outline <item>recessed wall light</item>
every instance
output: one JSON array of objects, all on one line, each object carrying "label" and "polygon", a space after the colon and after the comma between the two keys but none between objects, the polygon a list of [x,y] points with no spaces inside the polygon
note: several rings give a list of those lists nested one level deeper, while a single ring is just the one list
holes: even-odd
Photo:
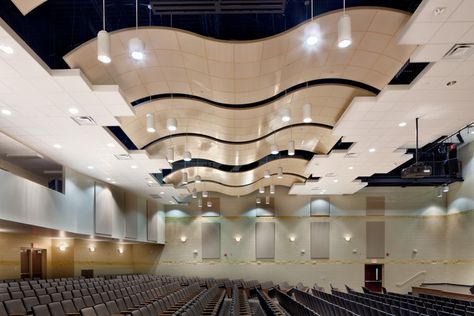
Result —
[{"label": "recessed wall light", "polygon": [[95,252],[96,249],[95,246],[89,246],[89,248],[88,248],[90,252]]},{"label": "recessed wall light", "polygon": [[6,54],[10,55],[14,53],[14,51],[12,47],[4,45],[0,45],[0,51],[1,51]]},{"label": "recessed wall light", "polygon": [[240,235],[236,235],[234,238],[236,242],[240,242],[242,237]]},{"label": "recessed wall light", "polygon": [[373,153],[377,150],[374,148],[370,148],[369,151],[371,153]]},{"label": "recessed wall light", "polygon": [[117,250],[119,254],[123,254],[124,253],[124,249],[122,248],[118,248]]},{"label": "recessed wall light", "polygon": [[289,237],[289,241],[292,242],[294,242],[296,240],[296,236],[294,235],[290,235]]},{"label": "recessed wall light", "polygon": [[67,248],[66,245],[63,244],[58,246],[58,250],[62,252],[65,252]]},{"label": "recessed wall light", "polygon": [[78,114],[79,112],[80,111],[76,108],[69,108],[68,111],[72,114]]},{"label": "recessed wall light", "polygon": [[397,125],[400,127],[404,127],[407,126],[407,123],[405,122],[401,122]]},{"label": "recessed wall light", "polygon": [[10,110],[6,109],[2,109],[1,112],[3,115],[10,116],[12,113]]},{"label": "recessed wall light", "polygon": [[187,241],[187,237],[183,235],[183,236],[180,237],[180,241],[183,243],[185,243]]},{"label": "recessed wall light", "polygon": [[63,148],[62,147],[62,145],[58,144],[54,144],[53,147],[59,149]]}]

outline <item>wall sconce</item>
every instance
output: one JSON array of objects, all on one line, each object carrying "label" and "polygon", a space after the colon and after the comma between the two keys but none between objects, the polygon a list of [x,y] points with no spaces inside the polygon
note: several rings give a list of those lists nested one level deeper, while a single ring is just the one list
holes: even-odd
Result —
[{"label": "wall sconce", "polygon": [[194,249],[193,252],[194,255],[197,255],[198,254],[198,250],[196,249]]},{"label": "wall sconce", "polygon": [[65,252],[67,247],[65,246],[67,245],[62,244],[58,246],[58,250],[62,252]]},{"label": "wall sconce", "polygon": [[88,248],[90,252],[95,252],[96,249],[95,246],[89,246],[89,248]]},{"label": "wall sconce", "polygon": [[345,234],[347,235],[343,235],[345,236],[343,237],[346,242],[350,242],[352,238],[352,236],[348,234]]},{"label": "wall sconce", "polygon": [[413,254],[417,254],[418,253],[418,249],[414,249],[412,250]]},{"label": "wall sconce", "polygon": [[296,236],[294,235],[290,235],[289,237],[289,241],[292,242],[294,242],[296,240]]},{"label": "wall sconce", "polygon": [[122,248],[118,248],[117,250],[119,254],[123,254],[124,253],[124,249]]},{"label": "wall sconce", "polygon": [[187,237],[183,235],[183,236],[180,237],[180,241],[183,243],[185,243],[187,241]]},{"label": "wall sconce", "polygon": [[240,235],[236,235],[234,238],[236,242],[240,242],[242,237]]},{"label": "wall sconce", "polygon": [[306,249],[301,249],[301,254],[304,255],[306,251],[304,250]]},{"label": "wall sconce", "polygon": [[352,252],[353,254],[357,254],[358,250],[357,249],[353,249]]}]

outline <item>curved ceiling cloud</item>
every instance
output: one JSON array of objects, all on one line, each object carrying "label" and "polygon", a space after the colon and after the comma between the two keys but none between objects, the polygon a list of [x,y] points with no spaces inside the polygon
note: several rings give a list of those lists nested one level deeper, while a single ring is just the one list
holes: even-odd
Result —
[{"label": "curved ceiling cloud", "polygon": [[389,9],[364,7],[348,10],[352,20],[353,44],[350,48],[341,50],[337,46],[337,23],[341,12],[332,12],[317,19],[324,33],[322,42],[311,49],[304,44],[304,31],[307,23],[275,36],[260,40],[243,42],[219,41],[176,29],[155,27],[139,28],[138,36],[146,42],[146,59],[142,62],[132,61],[128,55],[127,44],[131,37],[137,36],[137,32],[131,29],[116,31],[111,34],[112,52],[114,62],[109,65],[102,65],[93,58],[96,47],[96,40],[92,40],[82,45],[65,56],[65,60],[71,68],[80,68],[93,84],[119,84],[127,99],[131,102],[146,96],[168,93],[183,93],[202,97],[213,101],[232,104],[249,103],[269,98],[299,83],[324,78],[342,78],[361,82],[374,87],[380,90],[388,83],[406,61],[415,47],[410,45],[400,46],[396,44],[396,35],[410,17],[407,13]]},{"label": "curved ceiling cloud", "polygon": [[298,182],[302,182],[310,175],[305,173],[306,166],[308,162],[306,159],[284,158],[285,159],[274,160],[259,166],[254,169],[242,172],[228,172],[208,167],[196,167],[192,166],[187,168],[181,169],[166,176],[162,179],[168,184],[173,184],[177,186],[182,184],[183,173],[186,172],[189,180],[193,179],[198,174],[203,180],[200,185],[206,186],[206,181],[211,181],[223,184],[229,186],[245,186],[250,185],[263,178],[265,171],[268,171],[272,177],[264,179],[269,181],[276,180],[282,180],[277,177],[279,167],[282,168],[283,172],[292,176],[298,178]]}]

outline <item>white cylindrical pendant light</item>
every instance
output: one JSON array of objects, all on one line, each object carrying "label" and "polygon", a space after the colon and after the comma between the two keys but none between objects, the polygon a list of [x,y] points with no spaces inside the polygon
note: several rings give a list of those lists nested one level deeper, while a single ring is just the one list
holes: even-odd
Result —
[{"label": "white cylindrical pendant light", "polygon": [[265,187],[261,187],[260,186],[259,191],[260,194],[264,194],[265,192]]},{"label": "white cylindrical pendant light", "polygon": [[196,188],[193,188],[192,193],[192,197],[193,199],[197,198],[197,192]]},{"label": "white cylindrical pendant light", "polygon": [[198,207],[201,208],[202,208],[202,200],[200,197],[198,200]]},{"label": "white cylindrical pendant light", "polygon": [[168,162],[170,163],[174,162],[174,150],[173,148],[169,148],[167,149],[167,153],[166,157]]},{"label": "white cylindrical pendant light", "polygon": [[277,155],[279,152],[278,146],[276,144],[272,144],[271,147],[271,154],[273,155]]},{"label": "white cylindrical pendant light", "polygon": [[262,198],[258,197],[256,199],[256,204],[261,204],[261,199]]},{"label": "white cylindrical pendant light", "polygon": [[207,201],[207,206],[208,208],[212,207],[212,201],[210,200]]},{"label": "white cylindrical pendant light", "polygon": [[443,192],[445,193],[449,192],[449,186],[447,185],[443,185]]},{"label": "white cylindrical pendant light", "polygon": [[208,191],[203,191],[202,193],[202,197],[207,198],[208,196]]},{"label": "white cylindrical pendant light", "polygon": [[182,182],[183,184],[187,184],[188,182],[188,174],[189,173],[186,172],[182,173]]},{"label": "white cylindrical pendant light", "polygon": [[291,113],[289,109],[287,108],[285,108],[281,110],[281,121],[284,122],[289,122],[291,119]]},{"label": "white cylindrical pendant light", "polygon": [[295,144],[293,140],[291,140],[290,142],[289,140],[288,147],[288,155],[290,156],[294,156],[295,154]]},{"label": "white cylindrical pendant light", "polygon": [[265,198],[265,202],[268,206],[270,203],[270,196],[266,196]]},{"label": "white cylindrical pendant light", "polygon": [[264,178],[270,178],[270,174],[269,170],[265,170],[264,173]]},{"label": "white cylindrical pendant light", "polygon": [[187,162],[191,161],[192,159],[191,153],[189,151],[185,151],[183,156],[183,160]]},{"label": "white cylindrical pendant light", "polygon": [[129,55],[135,60],[143,60],[145,56],[144,51],[144,43],[140,38],[136,37],[130,39],[129,44]]},{"label": "white cylindrical pendant light", "polygon": [[308,103],[303,105],[303,121],[304,123],[308,123],[312,122],[312,111],[311,104]]},{"label": "white cylindrical pendant light", "polygon": [[177,129],[177,120],[174,118],[170,118],[168,119],[167,120],[166,125],[168,130],[171,131],[176,131]]},{"label": "white cylindrical pendant light", "polygon": [[102,63],[107,64],[111,62],[110,46],[110,36],[108,32],[104,30],[100,30],[97,36],[97,59]]},{"label": "white cylindrical pendant light", "polygon": [[146,129],[148,133],[152,133],[156,132],[154,118],[154,114],[150,113],[149,113],[147,114],[146,115]]},{"label": "white cylindrical pendant light", "polygon": [[272,184],[270,186],[270,194],[275,194],[275,186],[276,185]]},{"label": "white cylindrical pendant light", "polygon": [[338,47],[340,48],[344,48],[349,47],[352,43],[351,25],[351,21],[350,16],[344,13],[340,18],[338,24]]},{"label": "white cylindrical pendant light", "polygon": [[201,176],[197,175],[195,177],[195,183],[201,183],[202,181]]},{"label": "white cylindrical pendant light", "polygon": [[280,167],[278,168],[277,177],[278,179],[282,179],[283,177],[283,171],[282,167]]}]

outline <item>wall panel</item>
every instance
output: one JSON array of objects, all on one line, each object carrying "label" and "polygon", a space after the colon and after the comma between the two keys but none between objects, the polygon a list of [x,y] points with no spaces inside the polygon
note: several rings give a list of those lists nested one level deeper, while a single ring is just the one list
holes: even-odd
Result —
[{"label": "wall panel", "polygon": [[125,238],[137,239],[138,221],[138,199],[136,195],[132,193],[127,192],[125,195],[125,203],[124,207],[125,213]]},{"label": "wall panel", "polygon": [[367,254],[367,258],[385,258],[385,222],[366,222],[366,241],[367,245],[366,248]]},{"label": "wall panel", "polygon": [[255,222],[256,246],[256,259],[275,259],[275,222]]},{"label": "wall panel", "polygon": [[147,200],[147,239],[148,241],[157,242],[158,240],[158,234],[157,230],[158,226],[157,217],[158,213],[157,208],[157,204],[155,201],[151,200]]},{"label": "wall panel", "polygon": [[202,259],[219,259],[221,250],[220,247],[221,240],[220,231],[220,223],[216,223],[212,222],[213,223],[201,223],[202,245]]},{"label": "wall panel", "polygon": [[330,240],[329,236],[330,236],[330,222],[311,222],[311,259],[329,259],[330,252],[329,248]]}]

